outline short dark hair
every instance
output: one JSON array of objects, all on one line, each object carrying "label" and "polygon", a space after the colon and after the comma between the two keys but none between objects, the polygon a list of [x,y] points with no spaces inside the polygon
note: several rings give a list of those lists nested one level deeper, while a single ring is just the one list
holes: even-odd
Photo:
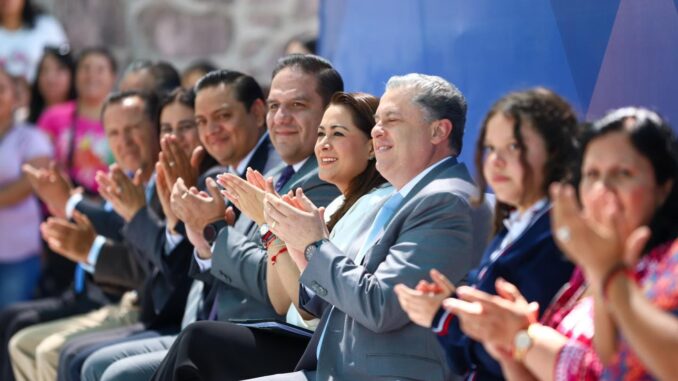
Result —
[{"label": "short dark hair", "polygon": [[137,90],[130,90],[122,92],[113,92],[107,97],[102,106],[100,117],[103,121],[103,116],[107,108],[111,105],[122,103],[126,98],[138,97],[144,102],[144,112],[158,133],[158,117],[159,103],[157,95],[152,92],[145,92]]},{"label": "short dark hair", "polygon": [[394,76],[390,78],[386,85],[386,89],[399,88],[409,88],[413,89],[415,93],[412,101],[424,110],[427,121],[431,122],[435,120],[446,119],[452,123],[453,127],[449,140],[450,147],[458,156],[462,151],[467,109],[466,99],[458,88],[454,85],[441,77],[421,74],[417,73],[412,73],[402,76]]},{"label": "short dark hair", "polygon": [[199,71],[205,74],[219,69],[217,66],[211,62],[206,60],[199,60],[193,62],[183,70],[182,75],[185,75],[193,71]]},{"label": "short dark hair", "polygon": [[101,55],[105,57],[109,63],[111,71],[116,75],[118,67],[117,62],[114,56],[110,50],[102,46],[94,46],[92,47],[88,47],[81,50],[76,61],[76,71],[87,56],[92,55]]},{"label": "short dark hair", "polygon": [[159,106],[158,113],[160,114],[164,108],[173,103],[177,102],[190,108],[190,109],[194,109],[195,97],[195,93],[193,89],[186,89],[178,87],[161,99]]},{"label": "short dark hair", "polygon": [[344,90],[344,84],[341,75],[334,69],[329,61],[316,55],[308,54],[292,54],[280,58],[272,74],[273,79],[282,70],[286,68],[292,68],[297,69],[306,74],[313,75],[317,80],[317,85],[316,92],[320,95],[323,100],[323,107],[328,105],[334,93]]},{"label": "short dark hair", "polygon": [[658,185],[663,185],[672,180],[673,185],[668,196],[662,205],[658,207],[649,224],[651,236],[645,248],[646,252],[659,245],[675,239],[678,234],[678,142],[672,129],[666,121],[657,113],[646,108],[632,107],[626,107],[611,111],[605,116],[594,123],[584,136],[582,154],[584,155],[587,147],[591,142],[608,134],[616,132],[623,132],[627,134],[632,145],[637,151],[651,163],[656,181]]},{"label": "short dark hair", "polygon": [[[490,109],[483,120],[476,144],[475,163],[477,174],[477,179],[481,193],[477,204],[483,201],[487,181],[483,173],[485,138],[488,123],[495,115],[502,115],[509,119],[513,122],[513,135],[520,148],[520,161],[525,175],[523,179],[524,184],[535,176],[527,162],[522,129],[524,125],[530,125],[543,141],[545,146],[547,157],[544,166],[543,182],[541,186],[542,192],[548,196],[548,188],[552,182],[571,181],[578,154],[579,142],[578,143],[579,131],[576,113],[568,102],[551,90],[541,87],[537,87],[523,91],[512,92],[499,99]],[[496,204],[494,224],[495,233],[503,227],[503,221],[514,207],[497,200]]]},{"label": "short dark hair", "polygon": [[162,98],[181,85],[181,80],[178,72],[174,66],[170,63],[165,61],[159,61],[155,62],[150,60],[139,59],[134,61],[127,66],[124,72],[123,76],[132,73],[138,72],[142,70],[148,70],[153,80],[153,91],[155,91],[158,97]]},{"label": "short dark hair", "polygon": [[265,98],[262,90],[258,83],[252,76],[233,70],[222,69],[210,72],[197,81],[195,88],[196,96],[202,89],[225,85],[229,86],[234,90],[235,98],[243,104],[248,113],[256,100],[259,99],[265,102]]}]

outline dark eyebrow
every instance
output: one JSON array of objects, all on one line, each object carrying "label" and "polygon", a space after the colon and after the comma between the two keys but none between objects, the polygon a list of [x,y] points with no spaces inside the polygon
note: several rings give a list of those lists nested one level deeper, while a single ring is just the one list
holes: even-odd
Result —
[{"label": "dark eyebrow", "polygon": [[336,124],[334,125],[332,125],[328,128],[333,129],[340,128],[345,130],[348,131],[348,128],[342,125]]}]

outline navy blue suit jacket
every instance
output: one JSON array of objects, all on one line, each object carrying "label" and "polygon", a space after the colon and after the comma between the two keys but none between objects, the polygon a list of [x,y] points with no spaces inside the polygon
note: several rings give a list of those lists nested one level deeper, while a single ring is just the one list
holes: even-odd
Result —
[{"label": "navy blue suit jacket", "polygon": [[[499,276],[515,285],[528,301],[535,301],[539,303],[541,315],[564,283],[568,281],[574,268],[557,247],[551,233],[550,216],[547,210],[513,242],[505,250],[494,262],[489,256],[497,249],[508,232],[505,228],[491,241],[484,254],[480,265],[466,275],[469,285],[486,292],[496,295],[495,282]],[[461,375],[474,370],[478,380],[503,380],[500,366],[484,349],[483,345],[467,337],[460,328],[458,319],[453,317],[449,322],[447,334],[438,337],[448,356],[451,368]],[[442,314],[441,309],[434,320],[434,326],[436,326]]]}]

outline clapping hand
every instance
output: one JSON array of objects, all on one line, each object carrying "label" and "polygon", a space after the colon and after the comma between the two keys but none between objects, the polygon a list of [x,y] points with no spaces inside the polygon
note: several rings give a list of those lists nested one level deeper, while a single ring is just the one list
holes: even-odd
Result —
[{"label": "clapping hand", "polygon": [[460,322],[460,326],[464,333],[473,339],[487,345],[497,348],[512,348],[514,338],[517,332],[528,327],[532,323],[536,322],[539,308],[538,303],[528,303],[515,286],[499,278],[495,283],[498,295],[493,295],[471,287],[463,286],[457,289],[457,298],[449,298],[443,301],[443,307],[456,315]]},{"label": "clapping hand", "polygon": [[330,237],[324,218],[324,207],[318,208],[308,199],[301,188],[298,188],[294,196],[287,195],[280,197],[271,193],[266,193],[264,204],[265,219],[273,233],[287,244],[288,249],[294,249],[302,253],[308,245],[321,239]]},{"label": "clapping hand", "polygon": [[190,157],[181,147],[175,136],[166,136],[161,139],[161,146],[162,150],[159,155],[159,160],[158,162],[163,169],[167,188],[171,190],[178,178],[182,178],[187,187],[196,186],[199,173],[199,166],[204,156],[204,149],[201,145],[194,149]]},{"label": "clapping hand", "polygon": [[115,211],[128,223],[139,210],[146,206],[146,199],[144,187],[142,183],[143,172],[139,168],[135,173],[132,180],[126,175],[118,164],[114,164],[110,166],[108,174],[98,171],[95,178],[99,186],[99,193],[105,200],[109,202]]},{"label": "clapping hand", "polygon": [[69,178],[64,172],[57,168],[56,162],[51,161],[48,169],[43,168],[39,169],[34,167],[29,164],[25,164],[21,167],[28,179],[35,193],[48,208],[52,215],[65,218],[65,206],[71,194],[74,190]]},{"label": "clapping hand", "polygon": [[590,284],[598,285],[609,270],[620,262],[624,262],[631,266],[635,264],[642,249],[642,243],[646,242],[649,232],[647,227],[632,229],[627,225],[623,218],[617,197],[614,193],[606,189],[600,189],[601,194],[594,198],[599,203],[587,213],[581,210],[578,204],[573,187],[569,185],[554,184],[549,188],[553,205],[552,214],[552,228],[558,245],[569,258],[582,267]]},{"label": "clapping hand", "polygon": [[414,289],[410,288],[403,284],[396,285],[394,289],[402,309],[407,313],[409,317],[414,323],[423,327],[430,328],[434,317],[441,305],[444,299],[449,297],[455,291],[455,287],[443,274],[433,268],[430,273],[433,282],[421,280]]},{"label": "clapping hand", "polygon": [[40,225],[40,230],[50,249],[74,262],[79,262],[86,263],[88,254],[96,237],[96,233],[91,223],[87,217],[76,210],[73,214],[74,223],[68,221],[59,217],[50,217]]}]

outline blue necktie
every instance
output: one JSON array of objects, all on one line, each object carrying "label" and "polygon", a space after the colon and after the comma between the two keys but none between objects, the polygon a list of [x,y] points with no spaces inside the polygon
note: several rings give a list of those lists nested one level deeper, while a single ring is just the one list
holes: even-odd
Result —
[{"label": "blue necktie", "polygon": [[294,174],[295,173],[294,169],[292,165],[287,165],[283,170],[280,175],[275,184],[275,190],[279,192],[282,188],[289,180]]},{"label": "blue necktie", "polygon": [[[354,259],[354,263],[361,264],[367,250],[373,246],[375,240],[384,229],[386,224],[393,215],[404,198],[399,192],[394,192],[383,205],[377,214],[373,223],[372,224],[366,240],[362,245],[360,250]],[[317,345],[316,354],[317,358],[319,359],[321,348],[327,328],[329,324],[329,317],[324,327]],[[332,312],[334,308],[334,305],[328,313],[328,314]]]},{"label": "blue necktie", "polygon": [[76,264],[75,273],[74,285],[74,289],[76,294],[80,294],[84,291],[85,283],[85,271],[83,267],[79,264]]},{"label": "blue necktie", "polygon": [[386,224],[393,215],[404,198],[400,193],[395,192],[383,205],[379,211],[371,227],[367,237],[360,250],[354,260],[355,264],[361,264],[367,250],[373,246],[375,242],[375,240],[384,229]]}]

